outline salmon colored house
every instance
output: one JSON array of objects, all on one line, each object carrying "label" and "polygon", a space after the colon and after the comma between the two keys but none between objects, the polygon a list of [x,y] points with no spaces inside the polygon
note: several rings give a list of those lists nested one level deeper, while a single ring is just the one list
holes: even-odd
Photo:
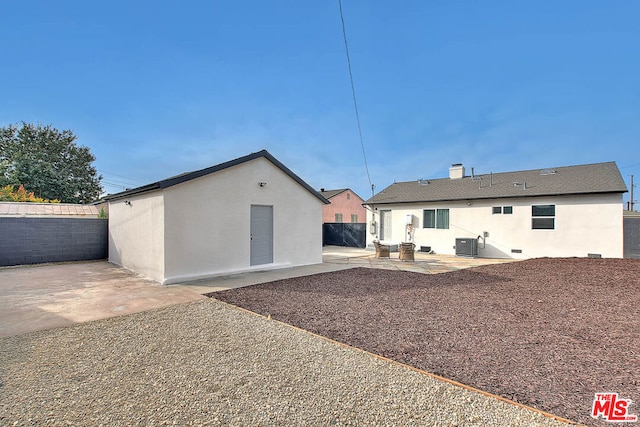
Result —
[{"label": "salmon colored house", "polygon": [[364,201],[356,193],[349,189],[327,190],[321,189],[319,193],[331,203],[323,206],[322,223],[366,223],[366,211],[363,205]]}]

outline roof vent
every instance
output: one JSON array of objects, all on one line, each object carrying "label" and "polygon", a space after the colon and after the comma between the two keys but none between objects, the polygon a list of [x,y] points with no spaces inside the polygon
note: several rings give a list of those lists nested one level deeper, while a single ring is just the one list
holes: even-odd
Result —
[{"label": "roof vent", "polygon": [[464,166],[460,163],[455,163],[457,164],[452,164],[452,165],[449,169],[449,178],[452,179],[459,179],[464,177],[465,175],[465,170]]},{"label": "roof vent", "polygon": [[515,187],[522,186],[522,187],[525,191],[528,187],[527,188],[527,184],[525,180],[523,183],[517,182],[513,182],[513,186]]},{"label": "roof vent", "polygon": [[425,186],[429,184],[430,182],[428,180],[422,179],[418,179],[418,185],[423,186]]},{"label": "roof vent", "polygon": [[557,173],[555,169],[544,169],[540,171],[540,175],[542,176],[547,175],[552,175]]}]

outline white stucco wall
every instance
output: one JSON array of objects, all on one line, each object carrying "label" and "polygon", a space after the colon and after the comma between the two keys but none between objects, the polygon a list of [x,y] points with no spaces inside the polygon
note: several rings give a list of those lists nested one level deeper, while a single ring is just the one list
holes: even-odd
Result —
[{"label": "white stucco wall", "polygon": [[[164,190],[165,209],[164,224],[165,248],[165,274],[162,283],[174,283],[219,275],[252,270],[322,263],[322,202],[265,158],[258,158],[251,161],[196,179],[182,183]],[[274,263],[250,267],[250,217],[251,205],[273,206]],[[258,182],[266,182],[264,187],[259,187]]]},{"label": "white stucco wall", "polygon": [[[479,256],[493,258],[513,258],[522,259],[538,257],[585,257],[589,254],[599,254],[605,257],[621,258],[623,254],[623,225],[622,196],[618,194],[571,196],[481,200],[465,201],[407,205],[379,205],[375,220],[379,223],[379,210],[391,209],[393,225],[391,243],[406,242],[406,214],[414,215],[415,227],[414,241],[417,246],[430,246],[436,253],[455,254],[455,238],[476,238],[488,232],[485,244],[479,240]],[[554,230],[534,230],[531,226],[531,205],[556,205]],[[449,229],[423,229],[423,209],[444,209],[449,208]],[[513,206],[513,214],[492,214],[493,206]],[[367,243],[371,244],[375,236],[367,232]],[[371,220],[371,212],[368,210],[368,224]],[[513,253],[512,249],[521,250],[523,253]]]},{"label": "white stucco wall", "polygon": [[[163,196],[161,190],[137,196],[133,196],[126,199],[109,202],[109,261],[122,266],[157,281],[162,281],[164,277],[164,219]],[[131,206],[125,204],[125,200],[131,201]]]}]

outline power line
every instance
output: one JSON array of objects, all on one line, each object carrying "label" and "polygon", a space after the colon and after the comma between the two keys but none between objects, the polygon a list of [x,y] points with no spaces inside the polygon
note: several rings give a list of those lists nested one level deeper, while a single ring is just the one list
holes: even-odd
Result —
[{"label": "power line", "polygon": [[134,185],[134,186],[138,186],[140,184],[132,184],[133,181],[126,181],[115,179],[108,177],[103,177],[102,183],[103,182],[108,182],[131,186]]},{"label": "power line", "polygon": [[109,172],[102,170],[98,170],[99,173],[111,175],[122,178],[126,180],[131,182],[135,182],[139,183],[142,181],[137,180],[127,177]]},{"label": "power line", "polygon": [[372,196],[373,194],[373,185],[371,181],[366,155],[359,114],[354,83],[349,51],[348,46],[346,32],[341,0],[338,0],[342,27],[343,37],[344,41],[349,74],[352,92],[352,94],[357,124],[362,150],[366,172],[369,184],[372,190]]},{"label": "power line", "polygon": [[100,182],[105,186],[116,188],[119,188],[125,190],[129,187],[127,187],[122,185],[109,182],[105,181]]}]

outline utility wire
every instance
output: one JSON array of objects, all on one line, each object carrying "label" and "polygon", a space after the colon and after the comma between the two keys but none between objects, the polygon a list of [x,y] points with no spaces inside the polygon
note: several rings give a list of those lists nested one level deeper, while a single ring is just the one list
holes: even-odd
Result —
[{"label": "utility wire", "polygon": [[102,170],[98,170],[99,173],[116,176],[116,177],[123,178],[128,181],[134,182],[141,183],[141,181],[120,175]]},{"label": "utility wire", "polygon": [[118,188],[125,190],[129,187],[123,185],[109,182],[103,181],[100,183],[103,184],[105,186],[111,187]]},{"label": "utility wire", "polygon": [[[103,177],[102,183],[103,182],[108,182],[131,186],[134,185],[132,182],[115,179],[108,177]],[[139,186],[139,184],[135,184],[135,186]]]},{"label": "utility wire", "polygon": [[373,195],[374,187],[371,181],[366,155],[364,143],[358,109],[355,88],[348,46],[344,20],[341,0],[338,0],[342,27],[343,36],[350,79],[353,100],[358,129],[362,150],[366,172],[369,184],[372,190],[372,197]]}]

